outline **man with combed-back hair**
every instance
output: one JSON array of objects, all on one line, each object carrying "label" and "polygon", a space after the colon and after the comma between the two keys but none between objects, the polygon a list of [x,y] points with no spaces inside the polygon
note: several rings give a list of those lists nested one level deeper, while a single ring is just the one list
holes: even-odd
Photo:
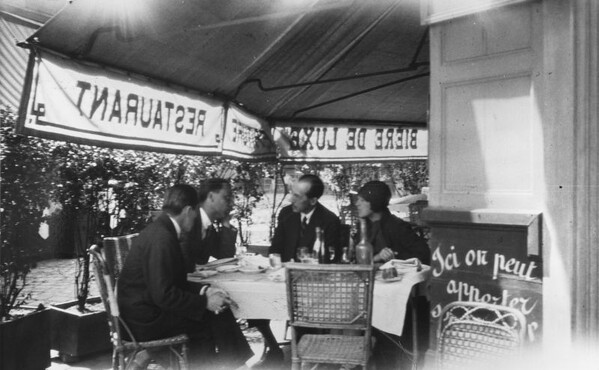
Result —
[{"label": "man with combed-back hair", "polygon": [[230,215],[233,205],[233,196],[229,180],[221,178],[210,178],[203,181],[200,185],[198,193],[199,203],[198,216],[194,225],[188,235],[183,235],[182,246],[184,252],[190,256],[189,260],[191,263],[188,267],[188,272],[194,272],[196,264],[206,264],[210,257],[220,259],[234,256],[236,251],[235,244],[238,230],[230,222]]},{"label": "man with combed-back hair", "polygon": [[[268,253],[280,253],[282,262],[287,262],[295,258],[298,247],[305,247],[312,248],[316,238],[315,227],[320,227],[323,231],[325,247],[325,259],[330,262],[337,262],[341,256],[339,243],[340,221],[336,215],[325,207],[318,201],[324,191],[324,184],[318,176],[311,174],[307,174],[300,177],[293,186],[291,200],[291,205],[285,207],[279,212],[277,225]],[[272,362],[280,361],[282,354],[277,346],[269,344]],[[262,322],[267,320],[254,320],[255,325],[259,327],[267,325]],[[335,251],[335,256],[329,256],[328,247],[333,247]]]},{"label": "man with combed-back hair", "polygon": [[324,184],[320,178],[311,174],[307,174],[300,177],[298,181],[293,185],[291,201],[291,205],[285,207],[280,211],[277,224],[269,251],[271,253],[280,253],[283,263],[296,258],[296,252],[299,247],[312,247],[316,238],[315,228],[320,227],[323,231],[325,246],[325,258],[329,260],[328,247],[332,247],[336,250],[332,262],[338,261],[341,255],[339,243],[340,221],[336,215],[321,204],[319,200],[324,191]]}]

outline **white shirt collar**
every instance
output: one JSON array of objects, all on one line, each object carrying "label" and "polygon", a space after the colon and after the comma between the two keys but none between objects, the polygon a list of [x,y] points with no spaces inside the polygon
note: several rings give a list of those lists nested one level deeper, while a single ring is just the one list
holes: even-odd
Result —
[{"label": "white shirt collar", "polygon": [[310,212],[306,213],[301,212],[301,218],[302,222],[305,216],[306,219],[306,223],[309,223],[312,216],[314,212],[316,207],[314,207]]},{"label": "white shirt collar", "polygon": [[170,215],[168,215],[174,226],[177,234],[177,238],[180,239],[181,233],[181,228],[177,221]]},{"label": "white shirt collar", "polygon": [[211,225],[212,225],[212,221],[210,219],[208,215],[204,209],[200,207],[200,213],[202,229],[202,238],[206,237],[205,236],[206,229]]}]

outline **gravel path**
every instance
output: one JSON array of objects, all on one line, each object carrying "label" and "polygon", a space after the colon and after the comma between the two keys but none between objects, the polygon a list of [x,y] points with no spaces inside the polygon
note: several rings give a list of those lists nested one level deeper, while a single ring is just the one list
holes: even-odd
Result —
[{"label": "gravel path", "polygon": [[[27,277],[26,285],[20,296],[25,299],[28,306],[36,306],[40,303],[47,305],[75,300],[76,298],[75,283],[76,259],[53,259],[38,262],[36,267],[31,270]],[[91,271],[92,279],[90,283],[90,296],[99,296],[95,281],[93,275]]]}]

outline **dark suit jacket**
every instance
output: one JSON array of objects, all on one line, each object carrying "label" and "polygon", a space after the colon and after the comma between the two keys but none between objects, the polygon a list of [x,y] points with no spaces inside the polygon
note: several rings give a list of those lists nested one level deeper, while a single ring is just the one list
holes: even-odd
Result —
[{"label": "dark suit jacket", "polygon": [[202,236],[202,226],[201,217],[198,216],[195,224],[192,230],[186,235],[182,235],[181,243],[185,255],[190,256],[189,261],[193,261],[193,265],[186,266],[189,272],[195,271],[195,264],[206,264],[211,256],[217,259],[225,258],[234,256],[236,252],[235,243],[237,235],[237,229],[233,228],[221,227],[215,232],[209,233],[203,241]]},{"label": "dark suit jacket", "polygon": [[118,281],[118,303],[122,317],[132,330],[137,340],[145,340],[162,337],[167,326],[172,327],[179,318],[183,321],[200,321],[206,311],[206,298],[198,294],[198,288],[188,283],[184,257],[180,247],[175,228],[167,214],[162,214],[151,224],[145,228],[134,242],[125,263]]},{"label": "dark suit jacket", "polygon": [[[338,261],[340,257],[339,232],[340,228],[340,220],[335,214],[323,206],[318,202],[308,225],[303,238],[300,238],[301,220],[301,214],[292,211],[291,205],[285,207],[280,211],[277,224],[269,251],[269,253],[280,253],[282,261],[286,262],[296,257],[296,249],[301,246],[312,247],[316,238],[315,233],[316,226],[323,228],[325,247],[333,246],[336,250],[334,261]],[[328,249],[325,254],[328,261]]]},{"label": "dark suit jacket", "polygon": [[[375,224],[367,220],[369,239],[373,245],[373,251],[376,255],[382,248],[387,247],[391,248],[396,254],[395,259],[407,259],[417,257],[424,264],[430,265],[431,257],[431,252],[426,240],[417,235],[410,224],[393,215],[388,210],[383,213],[381,220]],[[360,233],[358,232],[356,242],[360,240]]]}]

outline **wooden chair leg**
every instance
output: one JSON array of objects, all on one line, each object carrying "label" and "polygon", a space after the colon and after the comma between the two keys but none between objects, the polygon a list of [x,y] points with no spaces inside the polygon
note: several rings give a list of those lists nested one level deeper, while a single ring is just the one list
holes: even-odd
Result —
[{"label": "wooden chair leg", "polygon": [[292,365],[291,369],[294,370],[301,370],[301,362],[299,361],[292,360]]}]

